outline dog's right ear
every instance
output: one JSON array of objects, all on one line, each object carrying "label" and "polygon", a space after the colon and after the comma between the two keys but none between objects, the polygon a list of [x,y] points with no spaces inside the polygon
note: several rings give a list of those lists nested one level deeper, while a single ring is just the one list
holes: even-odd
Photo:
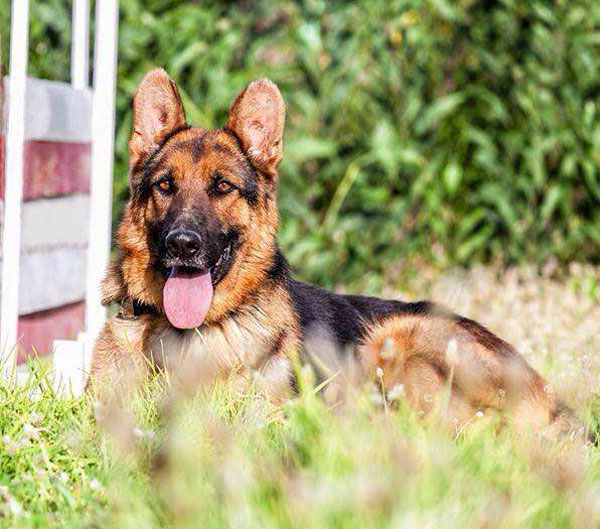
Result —
[{"label": "dog's right ear", "polygon": [[177,88],[166,72],[160,67],[147,73],[139,86],[133,101],[133,133],[129,144],[130,158],[130,168],[135,167],[137,163],[151,154],[169,134],[182,127],[186,124],[185,113]]}]

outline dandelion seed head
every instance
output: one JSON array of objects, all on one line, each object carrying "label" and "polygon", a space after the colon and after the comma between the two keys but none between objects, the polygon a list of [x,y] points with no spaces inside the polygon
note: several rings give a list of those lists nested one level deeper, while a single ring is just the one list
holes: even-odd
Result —
[{"label": "dandelion seed head", "polygon": [[384,370],[380,367],[378,366],[376,370],[376,376],[379,378],[383,378],[384,374]]},{"label": "dandelion seed head", "polygon": [[484,412],[482,410],[478,410],[476,413],[476,417],[478,418],[482,418],[484,416]]}]

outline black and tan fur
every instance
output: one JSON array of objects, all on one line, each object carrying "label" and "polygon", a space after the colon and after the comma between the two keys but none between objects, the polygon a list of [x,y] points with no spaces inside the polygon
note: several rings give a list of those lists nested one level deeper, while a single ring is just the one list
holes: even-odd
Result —
[{"label": "black and tan fur", "polygon": [[[293,384],[294,360],[303,357],[309,333],[317,332],[342,354],[354,354],[367,377],[379,376],[386,392],[402,383],[409,403],[425,412],[437,404],[444,387],[451,390],[446,414],[450,422],[464,424],[479,410],[501,410],[516,424],[565,432],[575,425],[570,412],[546,389],[547,382],[528,366],[515,349],[475,322],[445,311],[428,302],[408,303],[358,296],[341,296],[294,280],[277,242],[277,168],[282,156],[285,105],[277,87],[268,80],[253,81],[235,100],[226,126],[215,131],[188,126],[176,87],[162,69],[147,73],[134,99],[134,129],[130,144],[130,199],[118,232],[118,256],[110,267],[104,286],[105,303],[126,301],[138,309],[114,317],[106,325],[95,347],[91,379],[100,386],[113,383],[133,366],[140,370],[150,358],[159,363],[170,357],[185,363],[187,357],[210,356],[215,366],[214,376],[232,377],[243,389],[260,375],[263,390],[274,400],[286,398]],[[198,234],[203,243],[201,266],[214,266],[228,244],[233,254],[214,289],[214,298],[204,324],[197,330],[181,331],[171,326],[163,314],[162,295],[166,274],[164,239],[171,228],[184,225]],[[165,178],[169,180],[167,195],[159,187]]]}]

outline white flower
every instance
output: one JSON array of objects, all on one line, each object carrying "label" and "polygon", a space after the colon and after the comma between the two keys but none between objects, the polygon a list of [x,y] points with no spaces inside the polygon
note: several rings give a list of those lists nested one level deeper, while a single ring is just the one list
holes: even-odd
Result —
[{"label": "white flower", "polygon": [[5,450],[8,455],[15,455],[20,445],[9,436],[5,435],[2,439],[4,444]]},{"label": "white flower", "polygon": [[381,358],[388,360],[394,358],[396,353],[393,339],[389,336],[385,341],[380,353]]},{"label": "white flower", "polygon": [[476,417],[478,418],[482,418],[484,416],[484,412],[482,410],[478,410],[476,413]]},{"label": "white flower", "polygon": [[40,436],[39,435],[38,429],[33,426],[33,425],[29,423],[24,423],[23,428],[24,436],[28,439],[36,439]]},{"label": "white flower", "polygon": [[23,514],[24,512],[22,505],[14,498],[10,495],[7,500],[7,503],[8,511],[11,515],[15,516],[19,516]]},{"label": "white flower", "polygon": [[380,367],[377,367],[376,372],[376,376],[379,378],[383,378],[384,374],[384,370]]},{"label": "white flower", "polygon": [[401,400],[404,396],[405,394],[405,389],[404,384],[400,383],[396,383],[387,394],[388,400],[392,402]]},{"label": "white flower", "polygon": [[459,362],[458,345],[456,339],[451,339],[448,343],[445,354],[447,363],[451,366],[456,366]]},{"label": "white flower", "polygon": [[384,403],[384,399],[380,391],[371,391],[369,394],[369,399],[374,406],[382,406]]},{"label": "white flower", "polygon": [[134,427],[132,432],[134,436],[135,437],[140,440],[153,440],[157,437],[155,431],[142,429],[138,427]]},{"label": "white flower", "polygon": [[41,413],[37,412],[32,412],[34,413],[31,413],[29,418],[30,422],[33,426],[38,427],[43,423],[44,417]]},{"label": "white flower", "polygon": [[17,516],[24,514],[24,511],[21,504],[9,493],[8,487],[4,486],[0,486],[0,502],[6,506],[0,509],[0,516],[10,515]]}]

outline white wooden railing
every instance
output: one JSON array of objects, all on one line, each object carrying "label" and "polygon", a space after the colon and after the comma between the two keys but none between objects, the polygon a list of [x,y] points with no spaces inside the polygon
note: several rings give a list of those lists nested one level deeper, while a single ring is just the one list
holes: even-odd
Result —
[{"label": "white wooden railing", "polygon": [[[5,376],[14,377],[19,338],[18,329],[19,314],[51,305],[38,295],[34,297],[36,281],[41,285],[53,280],[61,286],[54,289],[54,303],[68,302],[73,298],[85,297],[85,329],[77,340],[69,341],[57,339],[54,344],[53,363],[57,381],[70,386],[74,394],[81,393],[90,362],[92,346],[107,315],[100,302],[99,284],[105,272],[110,253],[113,160],[118,18],[118,0],[101,0],[96,2],[96,43],[94,47],[93,90],[88,89],[89,25],[90,17],[89,0],[73,0],[71,67],[71,85],[27,78],[28,50],[29,0],[13,0],[11,15],[10,64],[7,86],[7,113],[4,212],[2,227],[2,264],[0,280],[0,362]],[[90,197],[81,196],[68,200],[53,199],[45,203],[23,203],[24,143],[30,140],[91,142]],[[36,240],[44,237],[44,230],[58,240],[80,244],[86,254],[86,270],[52,269],[52,265],[39,259],[22,258],[24,250]],[[69,261],[73,267],[78,258],[72,257]]]}]

